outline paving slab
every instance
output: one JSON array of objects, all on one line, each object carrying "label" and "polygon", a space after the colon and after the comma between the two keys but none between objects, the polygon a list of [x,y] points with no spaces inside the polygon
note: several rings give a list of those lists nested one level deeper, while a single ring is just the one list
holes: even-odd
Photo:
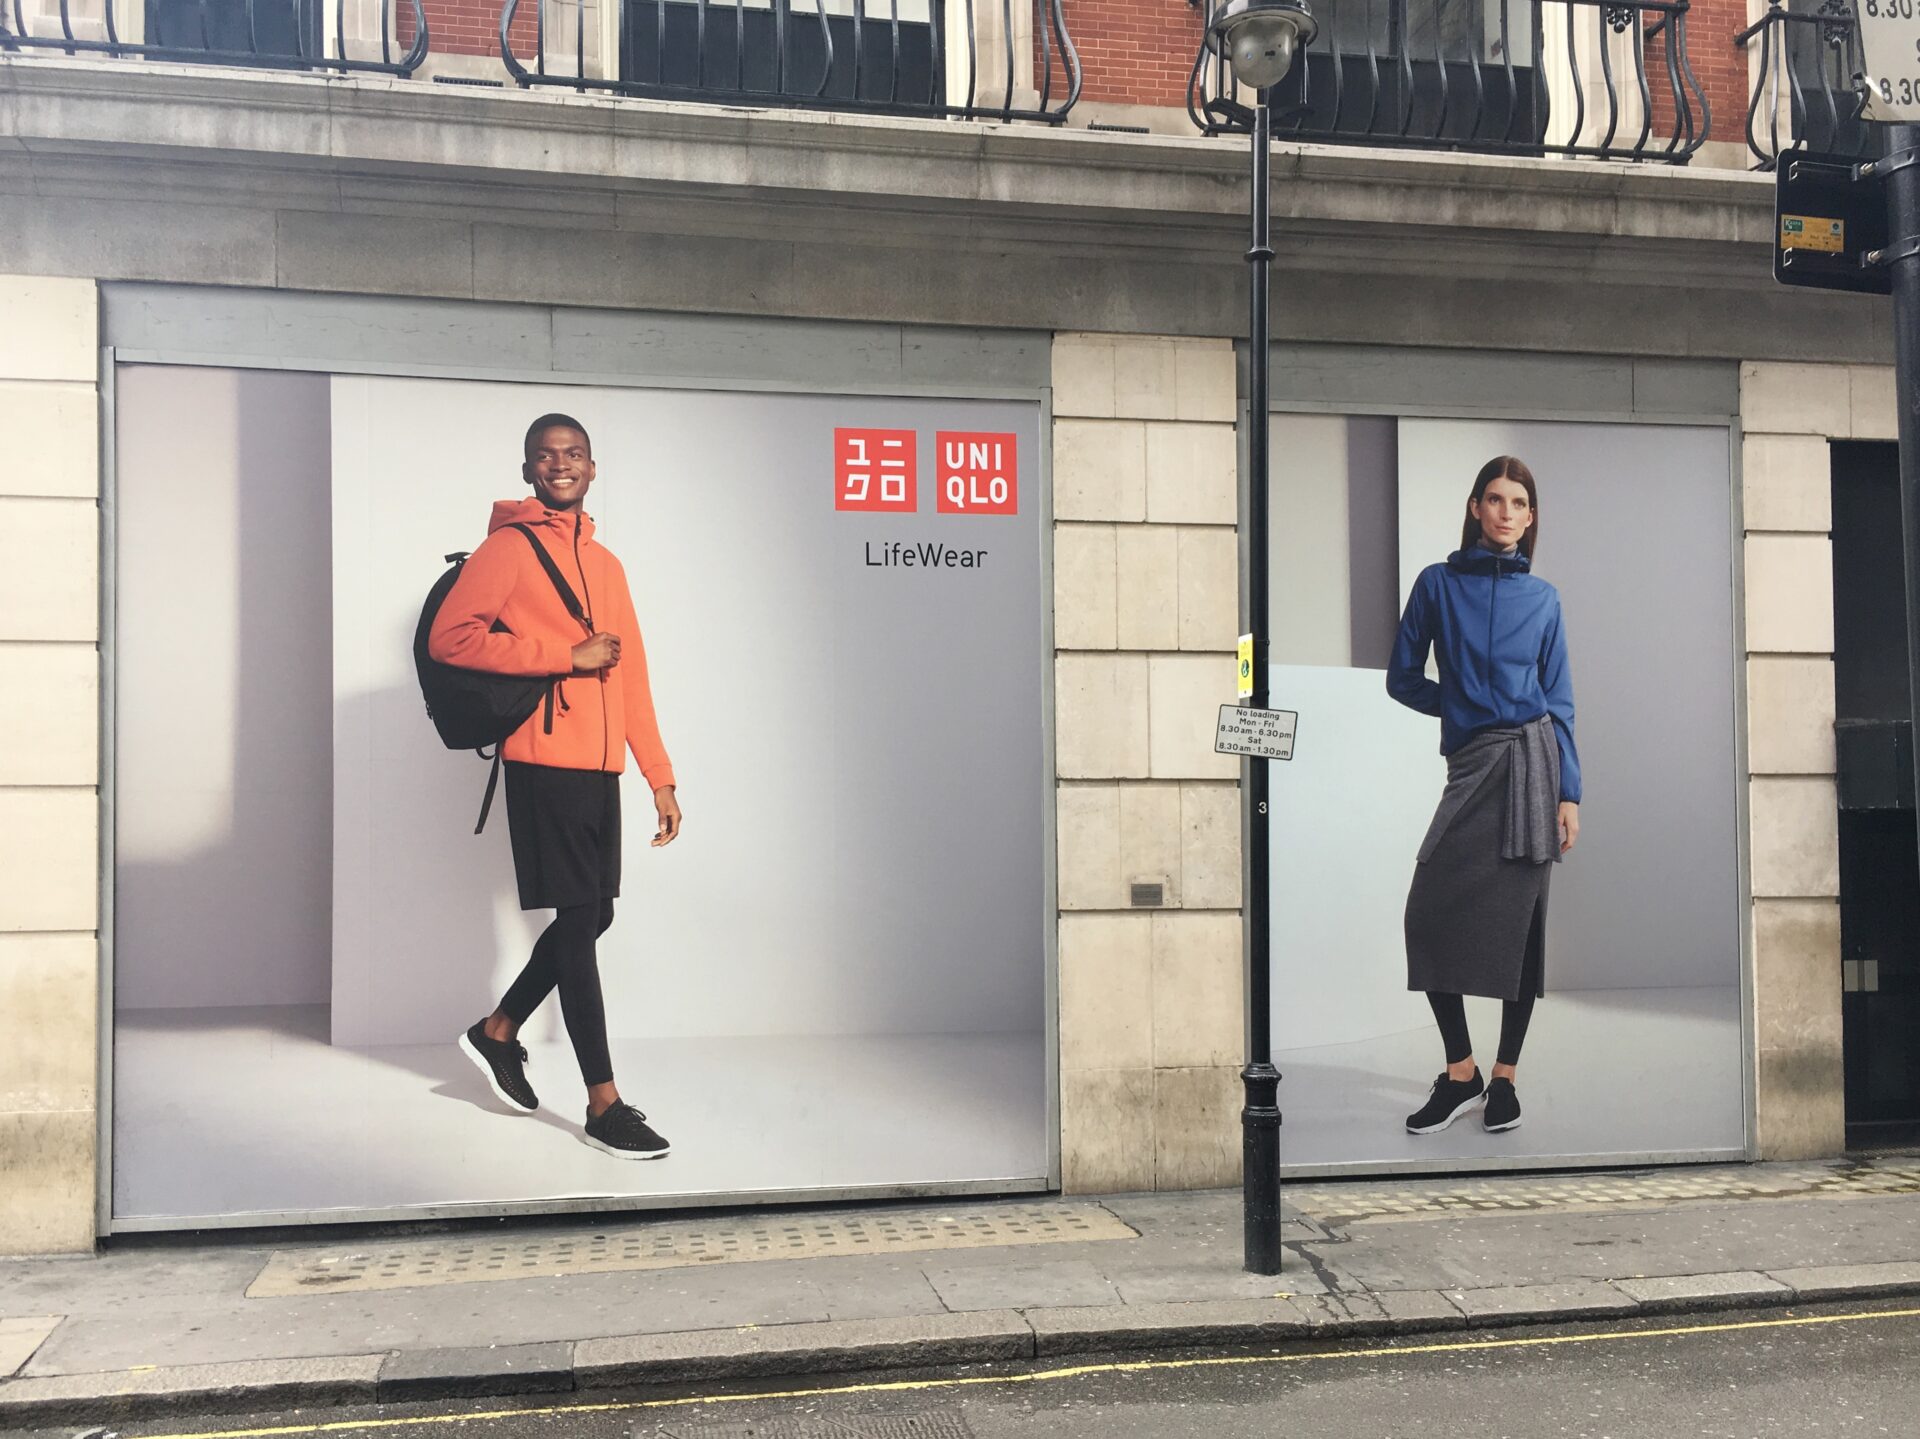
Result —
[{"label": "paving slab", "polygon": [[565,1392],[573,1390],[573,1344],[561,1342],[540,1344],[490,1346],[478,1348],[439,1348],[408,1351],[391,1356],[379,1371],[377,1390],[379,1403],[522,1394]]},{"label": "paving slab", "polygon": [[1008,1262],[1004,1259],[994,1266],[970,1265],[963,1267],[931,1264],[923,1270],[928,1284],[948,1310],[954,1311],[1119,1304],[1122,1298],[1112,1282],[1088,1261],[1048,1262]]},{"label": "paving slab", "polygon": [[1448,1291],[1448,1297],[1462,1310],[1470,1324],[1485,1325],[1559,1321],[1631,1313],[1639,1308],[1635,1300],[1610,1285],[1596,1282],[1566,1283]]},{"label": "paving slab", "polygon": [[1767,1270],[1768,1276],[1791,1288],[1798,1299],[1860,1298],[1920,1292],[1920,1262],[1893,1261],[1880,1263],[1829,1265]]},{"label": "paving slab", "polygon": [[23,1367],[62,1321],[63,1316],[20,1316],[0,1319],[0,1378],[11,1376]]},{"label": "paving slab", "polygon": [[1446,1293],[1429,1290],[1405,1290],[1401,1291],[1377,1291],[1373,1296],[1380,1305],[1394,1332],[1408,1333],[1460,1327],[1465,1317],[1464,1311]]},{"label": "paving slab", "polygon": [[1304,1293],[1324,1293],[1325,1285],[1303,1264],[1290,1264],[1281,1276],[1251,1275],[1218,1263],[1192,1264],[1114,1267],[1109,1276],[1123,1301],[1129,1304],[1154,1303],[1186,1303],[1212,1300],[1285,1298]]},{"label": "paving slab", "polygon": [[1796,1297],[1793,1288],[1753,1270],[1726,1273],[1632,1278],[1613,1281],[1613,1286],[1635,1300],[1643,1310],[1653,1313],[1674,1313],[1780,1303]]},{"label": "paving slab", "polygon": [[678,1382],[722,1377],[737,1378],[976,1363],[1030,1357],[1034,1351],[1032,1328],[1011,1309],[955,1314],[637,1335],[581,1341],[574,1349],[574,1384],[581,1389]]},{"label": "paving slab", "polygon": [[387,1356],[376,1355],[162,1367],[35,1378],[14,1378],[0,1385],[0,1424],[22,1424],[43,1421],[72,1422],[171,1412],[206,1412],[296,1405],[337,1405],[369,1403],[376,1399],[378,1374]]},{"label": "paving slab", "polygon": [[1036,1354],[1040,1357],[1111,1350],[1232,1344],[1303,1338],[1310,1333],[1310,1323],[1292,1299],[1227,1300],[1176,1304],[1129,1304],[1104,1308],[1039,1308],[1024,1310],[1026,1322],[1031,1326]]}]

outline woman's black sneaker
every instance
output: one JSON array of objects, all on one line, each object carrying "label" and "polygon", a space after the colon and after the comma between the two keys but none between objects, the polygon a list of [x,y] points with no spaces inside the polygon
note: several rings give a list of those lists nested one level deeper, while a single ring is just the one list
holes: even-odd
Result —
[{"label": "woman's black sneaker", "polygon": [[665,1157],[670,1151],[670,1143],[648,1125],[644,1114],[621,1101],[616,1101],[598,1116],[588,1115],[584,1128],[584,1136],[587,1143],[617,1158],[632,1160],[650,1160]]},{"label": "woman's black sneaker", "polygon": [[1487,1088],[1483,1119],[1484,1129],[1489,1132],[1501,1132],[1517,1128],[1522,1123],[1521,1110],[1515,1087],[1510,1079],[1501,1077],[1493,1079]]},{"label": "woman's black sneaker", "polygon": [[538,1100],[527,1079],[524,1068],[528,1058],[527,1050],[516,1041],[496,1041],[485,1035],[484,1020],[476,1023],[460,1037],[459,1045],[487,1079],[493,1091],[500,1100],[518,1112],[530,1113],[538,1109]]},{"label": "woman's black sneaker", "polygon": [[1458,1118],[1479,1103],[1487,1090],[1477,1067],[1469,1080],[1461,1081],[1451,1079],[1444,1070],[1437,1076],[1426,1105],[1406,1119],[1407,1132],[1415,1134],[1429,1134],[1445,1130]]}]

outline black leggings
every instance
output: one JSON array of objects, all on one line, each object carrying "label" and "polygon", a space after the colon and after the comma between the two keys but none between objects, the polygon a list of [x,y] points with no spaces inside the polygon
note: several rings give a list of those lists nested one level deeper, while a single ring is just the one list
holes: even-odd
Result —
[{"label": "black leggings", "polygon": [[586,1085],[609,1083],[613,1078],[595,941],[613,923],[614,901],[607,899],[560,909],[537,941],[527,963],[502,998],[499,1008],[519,1027],[557,986],[564,1020]]},{"label": "black leggings", "polygon": [[[1503,1002],[1501,1027],[1496,1062],[1505,1065],[1517,1065],[1527,1032],[1539,986],[1541,945],[1534,942],[1530,939],[1521,977],[1521,993],[1517,1000]],[[1428,991],[1427,996],[1441,1035],[1448,1065],[1464,1062],[1472,1053],[1473,1049],[1461,994]]]}]

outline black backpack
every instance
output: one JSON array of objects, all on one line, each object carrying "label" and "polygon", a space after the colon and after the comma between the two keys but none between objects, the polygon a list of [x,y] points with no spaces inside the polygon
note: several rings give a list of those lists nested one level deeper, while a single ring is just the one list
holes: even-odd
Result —
[{"label": "black backpack", "polygon": [[[493,762],[474,834],[482,833],[495,794],[501,764],[500,744],[544,706],[544,730],[551,734],[556,700],[566,709],[564,695],[557,694],[564,675],[535,677],[508,675],[450,665],[434,660],[428,652],[429,635],[435,618],[463,568],[469,552],[458,552],[445,556],[451,567],[434,583],[427,596],[414,636],[414,661],[427,712],[448,749],[471,749]],[[531,529],[522,523],[513,525],[527,540],[570,614],[592,635],[592,624],[566,579]],[[491,627],[495,633],[512,633],[498,618]]]}]

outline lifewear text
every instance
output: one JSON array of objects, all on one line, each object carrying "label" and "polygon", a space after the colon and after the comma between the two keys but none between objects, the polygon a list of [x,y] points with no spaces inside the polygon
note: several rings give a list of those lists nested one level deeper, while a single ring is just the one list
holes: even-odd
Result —
[{"label": "lifewear text", "polygon": [[983,568],[988,552],[983,549],[957,549],[930,542],[911,544],[899,541],[877,544],[869,540],[865,546],[865,564],[869,567],[911,567],[972,569]]}]

